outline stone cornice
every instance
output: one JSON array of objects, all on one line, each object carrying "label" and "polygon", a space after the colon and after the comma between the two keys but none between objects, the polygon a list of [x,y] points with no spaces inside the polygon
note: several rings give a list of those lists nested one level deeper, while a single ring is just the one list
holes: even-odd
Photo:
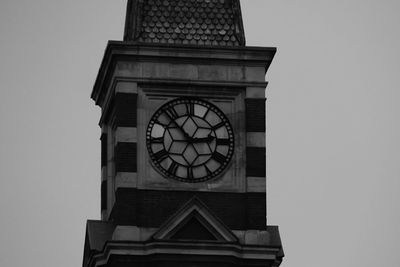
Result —
[{"label": "stone cornice", "polygon": [[141,61],[179,63],[187,62],[193,64],[199,64],[204,63],[214,65],[258,66],[263,66],[266,72],[269,67],[276,52],[276,48],[270,47],[217,47],[213,46],[207,47],[203,47],[184,45],[156,45],[148,44],[144,45],[133,42],[113,41],[109,41],[99,70],[91,96],[97,105],[101,105],[102,100],[102,90],[106,90],[110,83],[110,79],[113,74],[114,68],[118,61],[132,61],[137,62]]},{"label": "stone cornice", "polygon": [[263,246],[245,246],[237,244],[225,244],[210,242],[176,242],[157,241],[153,242],[134,242],[112,241],[105,244],[103,251],[92,256],[88,265],[86,265],[91,267],[102,266],[108,262],[111,256],[122,255],[125,257],[148,257],[161,256],[173,258],[175,257],[178,261],[186,256],[193,257],[205,257],[206,259],[211,257],[218,258],[223,258],[230,257],[235,260],[244,261],[251,261],[253,260],[269,262],[280,262],[282,258],[282,251],[281,247]]}]

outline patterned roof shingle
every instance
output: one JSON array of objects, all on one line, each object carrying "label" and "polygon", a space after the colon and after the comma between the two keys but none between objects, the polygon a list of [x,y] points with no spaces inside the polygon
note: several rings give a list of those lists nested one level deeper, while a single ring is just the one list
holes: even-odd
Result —
[{"label": "patterned roof shingle", "polygon": [[175,44],[217,46],[245,46],[245,41],[241,13],[239,0],[129,0],[128,5],[124,40],[129,41],[136,41],[142,43],[152,43]]}]

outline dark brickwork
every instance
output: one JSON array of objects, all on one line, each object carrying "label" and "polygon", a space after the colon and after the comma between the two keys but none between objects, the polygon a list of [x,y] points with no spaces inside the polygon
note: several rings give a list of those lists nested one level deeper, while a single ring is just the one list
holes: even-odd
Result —
[{"label": "dark brickwork", "polygon": [[116,93],[114,102],[115,108],[115,127],[137,127],[137,94],[125,93]]},{"label": "dark brickwork", "polygon": [[103,182],[102,180],[101,187],[101,210],[106,210],[107,208],[107,182],[105,179]]},{"label": "dark brickwork", "polygon": [[102,267],[178,267],[251,267],[270,267],[277,266],[273,260],[247,259],[243,259],[232,256],[222,256],[214,255],[214,256],[175,254],[158,254],[154,255],[137,255],[133,256],[127,255],[111,255],[107,265],[102,265]]},{"label": "dark brickwork", "polygon": [[104,132],[101,136],[100,141],[101,139],[101,167],[103,167],[107,165],[107,134],[104,134]]},{"label": "dark brickwork", "polygon": [[137,170],[137,144],[135,143],[127,143],[121,142],[116,145],[115,150],[115,168],[116,172],[136,172]]},{"label": "dark brickwork", "polygon": [[265,120],[266,118],[265,99],[246,99],[246,131],[249,132],[265,132],[266,130],[266,125]]},{"label": "dark brickwork", "polygon": [[208,206],[213,213],[220,219],[231,229],[237,230],[254,229],[265,229],[266,225],[266,201],[264,193],[239,193],[203,192],[169,191],[141,190],[125,188],[119,188],[116,193],[116,201],[111,216],[112,220],[119,224],[126,224],[135,225],[143,227],[158,227],[163,223],[188,201],[195,195]]},{"label": "dark brickwork", "polygon": [[247,176],[258,177],[265,177],[266,175],[266,149],[262,147],[247,147],[246,150],[246,174]]},{"label": "dark brickwork", "polygon": [[[257,193],[247,193],[246,196],[246,224],[249,225],[257,225],[260,221],[266,222],[266,196],[263,192],[263,194]],[[264,202],[264,205],[260,205],[261,202]],[[263,211],[259,210],[263,208]]]},{"label": "dark brickwork", "polygon": [[158,254],[154,255],[137,255],[133,256],[127,255],[111,255],[107,265],[102,265],[102,267],[178,267],[251,267],[268,267],[279,266],[274,264],[273,260],[247,259],[243,259],[232,256],[222,256],[214,255],[214,256],[175,254]]}]

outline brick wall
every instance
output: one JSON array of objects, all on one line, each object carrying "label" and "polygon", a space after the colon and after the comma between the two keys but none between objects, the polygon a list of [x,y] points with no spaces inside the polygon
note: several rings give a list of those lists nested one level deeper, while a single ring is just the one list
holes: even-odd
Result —
[{"label": "brick wall", "polygon": [[125,93],[116,93],[114,102],[115,108],[115,113],[116,119],[115,121],[116,127],[136,127],[137,125],[137,94]]},{"label": "brick wall", "polygon": [[247,147],[246,150],[246,174],[247,176],[258,177],[265,177],[266,175],[266,151],[265,147]]},{"label": "brick wall", "polygon": [[265,101],[267,101],[263,98],[258,99],[254,99],[248,98],[250,99],[246,99],[246,131],[249,132],[265,132],[266,128],[266,124],[265,122],[266,116]]},{"label": "brick wall", "polygon": [[123,143],[121,142],[116,145],[115,150],[115,169],[116,173],[119,172],[136,172],[137,170],[137,144],[135,143]]},{"label": "brick wall", "polygon": [[254,229],[265,229],[266,225],[266,202],[264,193],[249,193],[245,194],[237,193],[221,193],[182,191],[169,191],[141,190],[129,188],[119,188],[116,193],[116,201],[111,217],[117,224],[126,224],[135,225],[143,227],[158,227],[163,223],[194,196],[198,197],[217,217],[231,229],[237,230]]}]

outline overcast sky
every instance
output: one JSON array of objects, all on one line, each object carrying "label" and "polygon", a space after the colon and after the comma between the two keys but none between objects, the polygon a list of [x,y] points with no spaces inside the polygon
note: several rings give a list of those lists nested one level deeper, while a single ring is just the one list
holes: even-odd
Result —
[{"label": "overcast sky", "polygon": [[[248,46],[276,46],[278,51],[267,76],[270,83],[267,91],[268,103],[267,125],[268,224],[279,225],[286,254],[282,267],[326,267],[349,266],[354,267],[400,267],[400,208],[400,92],[399,88],[400,66],[400,2],[396,0],[241,0]],[[126,0],[34,0],[0,0],[0,167],[2,183],[0,187],[0,266],[64,267],[81,266],[86,218],[100,219],[100,130],[97,125],[101,112],[90,99],[91,90],[108,40],[122,40]]]}]

